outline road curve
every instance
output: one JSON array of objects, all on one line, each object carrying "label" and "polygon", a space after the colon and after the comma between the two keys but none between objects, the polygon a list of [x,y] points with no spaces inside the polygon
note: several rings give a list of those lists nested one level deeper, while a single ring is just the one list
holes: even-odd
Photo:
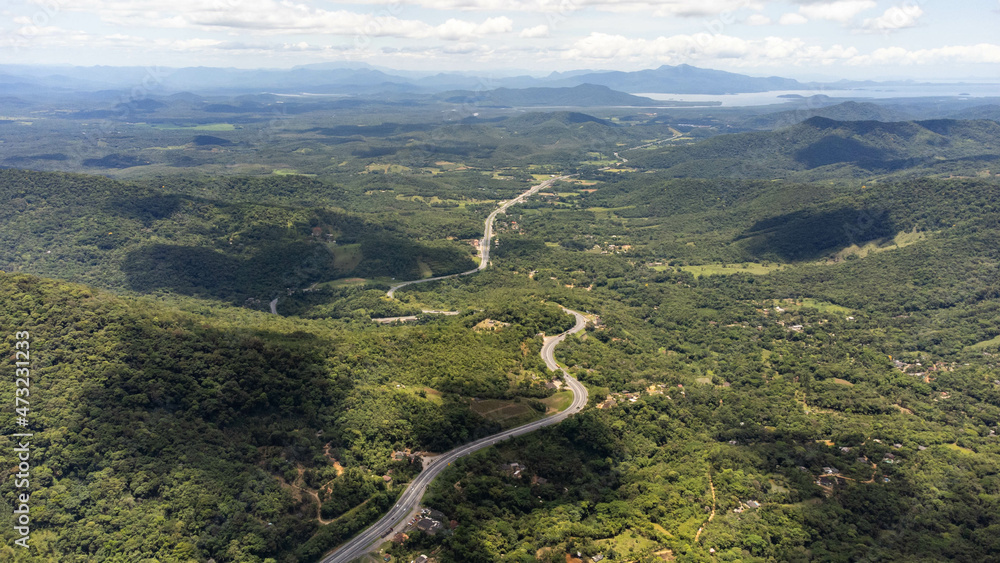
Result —
[{"label": "road curve", "polygon": [[375,543],[383,540],[389,529],[393,534],[402,530],[409,515],[416,512],[421,498],[434,478],[456,460],[507,439],[529,433],[543,427],[555,424],[582,410],[587,405],[588,395],[586,388],[556,364],[553,354],[555,347],[569,335],[583,330],[586,325],[586,318],[578,312],[564,308],[566,312],[573,314],[577,320],[574,327],[556,336],[546,338],[542,351],[542,357],[549,369],[562,371],[564,380],[575,398],[568,408],[554,415],[465,444],[433,458],[407,487],[392,509],[374,524],[323,558],[319,563],[347,563],[368,553]]},{"label": "road curve", "polygon": [[505,213],[507,209],[513,205],[524,202],[528,197],[549,186],[556,181],[569,178],[574,175],[565,175],[554,177],[530,188],[513,199],[504,202],[487,217],[484,226],[484,235],[480,242],[480,263],[477,268],[459,273],[416,280],[401,282],[391,286],[387,293],[388,297],[393,298],[396,290],[406,286],[470,275],[483,270],[488,266],[491,241],[493,237],[493,224],[498,214]]},{"label": "road curve", "polygon": [[574,315],[576,321],[575,325],[571,329],[556,336],[546,338],[541,351],[541,355],[548,369],[552,371],[562,371],[564,377],[569,377],[568,372],[560,367],[555,360],[554,355],[555,347],[564,340],[567,336],[581,331],[585,328],[587,320],[581,313],[563,307],[563,310],[567,313]]},{"label": "road curve", "polygon": [[[460,446],[429,460],[419,475],[409,484],[392,509],[375,523],[321,559],[319,563],[347,563],[362,556],[387,535],[401,530],[409,516],[417,511],[420,500],[435,477],[456,460],[507,439],[532,432],[540,428],[558,423],[583,409],[589,400],[586,388],[557,364],[554,357],[554,348],[569,335],[582,331],[586,325],[586,318],[580,313],[563,307],[564,311],[575,316],[574,327],[558,335],[545,338],[541,355],[549,370],[562,372],[564,381],[574,397],[570,407],[558,413]],[[387,294],[391,298],[396,290],[404,286],[472,274],[482,270],[488,265],[493,223],[497,215],[516,203],[520,203],[541,189],[570,176],[561,176],[543,182],[502,205],[489,215],[485,223],[483,239],[480,246],[482,262],[475,270],[451,275],[399,283],[391,287]]]}]

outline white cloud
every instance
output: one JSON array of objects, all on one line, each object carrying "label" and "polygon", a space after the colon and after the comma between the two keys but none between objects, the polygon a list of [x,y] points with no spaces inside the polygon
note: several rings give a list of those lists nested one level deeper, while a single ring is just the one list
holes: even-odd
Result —
[{"label": "white cloud", "polygon": [[514,23],[507,17],[489,18],[480,24],[463,20],[451,19],[433,29],[437,37],[447,40],[459,40],[478,39],[485,35],[505,33],[511,31]]},{"label": "white cloud", "polygon": [[880,17],[863,20],[862,29],[872,32],[891,32],[897,30],[916,26],[920,17],[924,14],[923,10],[917,5],[904,5],[890,7]]},{"label": "white cloud", "polygon": [[779,19],[779,24],[784,25],[799,25],[807,23],[808,19],[800,14],[796,13],[784,13]]},{"label": "white cloud", "polygon": [[488,53],[490,49],[482,45],[469,42],[461,42],[446,46],[443,50],[444,53],[456,55],[462,55],[483,54]]},{"label": "white cloud", "polygon": [[[517,11],[566,14],[590,8],[600,11],[650,14],[656,16],[705,17],[717,17],[724,12],[746,8],[761,9],[764,2],[775,0],[397,0],[397,5],[412,5],[435,10],[486,11]],[[354,3],[374,5],[384,4],[384,0],[355,0]]]},{"label": "white cloud", "polygon": [[746,25],[757,26],[769,25],[772,21],[770,18],[761,14],[751,14],[745,21]]},{"label": "white cloud", "polygon": [[941,63],[968,64],[1000,64],[1000,45],[994,44],[981,43],[976,45],[963,45],[914,50],[908,50],[901,47],[891,47],[878,49],[869,54],[853,57],[848,63],[852,65],[917,65]]},{"label": "white cloud", "polygon": [[18,28],[14,31],[14,35],[24,38],[51,36],[74,34],[88,35],[81,31],[74,32],[55,26],[37,26],[30,24]]},{"label": "white cloud", "polygon": [[525,28],[520,32],[519,36],[523,38],[536,38],[547,37],[549,34],[549,29],[547,25],[540,25],[529,28]]},{"label": "white cloud", "polygon": [[75,0],[61,5],[59,10],[95,13],[105,22],[130,29],[141,27],[195,29],[214,31],[224,30],[254,35],[268,35],[308,33],[360,37],[396,37],[420,39],[433,38],[454,41],[474,39],[487,35],[512,32],[513,23],[508,17],[492,17],[480,22],[452,18],[436,27],[423,21],[402,19],[396,16],[400,8],[394,5],[369,13],[360,13],[343,10],[326,10],[289,0],[218,0],[207,2],[200,0]]},{"label": "white cloud", "polygon": [[846,23],[862,12],[878,6],[874,0],[838,0],[830,3],[821,3],[804,5],[799,7],[799,13],[810,19],[818,19],[834,21],[842,23]]},{"label": "white cloud", "polygon": [[587,61],[608,61],[647,62],[651,60],[671,64],[725,59],[727,64],[738,66],[829,64],[857,56],[858,50],[837,45],[827,48],[806,45],[801,39],[789,39],[777,37],[749,40],[731,36],[705,33],[690,35],[678,35],[647,40],[595,32],[573,43],[571,47],[563,52],[563,58]]},{"label": "white cloud", "polygon": [[[632,2],[636,7],[636,11],[641,12],[654,8],[652,13],[657,16],[697,17],[702,18],[726,17],[727,14],[746,8],[755,9],[763,9],[762,3],[748,0],[667,0],[659,2],[652,1],[648,2]],[[602,9],[601,4],[606,4],[602,2],[596,8]],[[614,5],[613,1],[606,3]]]}]

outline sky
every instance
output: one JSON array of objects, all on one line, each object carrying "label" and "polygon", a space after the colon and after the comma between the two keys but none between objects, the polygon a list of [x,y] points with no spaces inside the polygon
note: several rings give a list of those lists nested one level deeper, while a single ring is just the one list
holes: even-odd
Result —
[{"label": "sky", "polygon": [[758,76],[776,75],[802,79],[906,79],[929,80],[971,79],[1000,81],[1000,0],[389,0],[358,0],[352,3],[300,0],[0,0],[0,63],[135,66],[217,66],[251,68],[286,68],[304,64],[351,61],[410,71],[459,71],[543,74],[580,69],[635,70],[682,63]]}]

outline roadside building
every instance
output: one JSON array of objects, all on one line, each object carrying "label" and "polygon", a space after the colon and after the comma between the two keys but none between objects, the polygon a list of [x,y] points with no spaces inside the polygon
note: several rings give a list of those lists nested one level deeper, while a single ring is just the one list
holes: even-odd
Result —
[{"label": "roadside building", "polygon": [[429,535],[435,535],[444,529],[443,524],[439,521],[429,518],[422,518],[416,522],[416,528]]}]

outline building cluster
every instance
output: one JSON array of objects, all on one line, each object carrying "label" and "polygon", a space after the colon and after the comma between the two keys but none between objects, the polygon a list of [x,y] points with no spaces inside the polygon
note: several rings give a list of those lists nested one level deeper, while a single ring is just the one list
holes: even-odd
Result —
[{"label": "building cluster", "polygon": [[761,503],[755,500],[750,500],[746,501],[741,501],[739,506],[732,511],[736,513],[741,513],[746,510],[752,510],[757,509],[761,507]]},{"label": "building cluster", "polygon": [[402,544],[416,531],[420,531],[432,536],[434,536],[442,532],[454,530],[458,525],[457,520],[448,520],[445,514],[438,511],[426,508],[421,508],[419,513],[408,520],[403,530],[392,537],[392,541],[397,544]]},{"label": "building cluster", "polygon": [[[643,391],[636,392],[614,393],[609,394],[605,399],[597,405],[597,409],[609,409],[625,403],[635,403],[641,398]],[[667,386],[664,384],[653,384],[644,390],[645,394],[652,395],[662,395],[666,398],[672,400],[670,396],[666,394]],[[677,384],[677,391],[682,396],[686,396],[686,392],[682,384]]]},{"label": "building cluster", "polygon": [[392,456],[393,461],[407,461],[411,463],[421,457],[418,454],[414,453],[409,450],[405,450],[401,451],[393,451]]},{"label": "building cluster", "polygon": [[922,362],[907,363],[898,359],[889,358],[893,360],[894,367],[906,374],[922,378],[927,384],[936,378],[930,374],[936,372],[946,372],[954,370],[954,366],[941,362],[935,362],[925,367]]},{"label": "building cluster", "polygon": [[512,462],[503,465],[503,471],[510,476],[516,478],[521,478],[523,472],[526,468],[525,466],[517,462]]}]

